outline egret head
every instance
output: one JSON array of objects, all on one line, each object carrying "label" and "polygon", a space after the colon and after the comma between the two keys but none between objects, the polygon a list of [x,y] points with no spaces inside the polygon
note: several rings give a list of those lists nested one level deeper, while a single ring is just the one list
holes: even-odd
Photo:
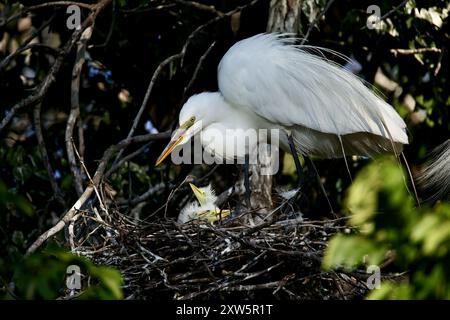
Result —
[{"label": "egret head", "polygon": [[202,130],[202,127],[205,127],[215,121],[215,116],[216,112],[212,112],[218,103],[222,103],[223,99],[219,93],[205,92],[190,97],[180,110],[179,119],[179,125],[172,135],[171,140],[157,160],[156,165],[159,165],[178,145],[182,145],[190,141],[191,138]]}]

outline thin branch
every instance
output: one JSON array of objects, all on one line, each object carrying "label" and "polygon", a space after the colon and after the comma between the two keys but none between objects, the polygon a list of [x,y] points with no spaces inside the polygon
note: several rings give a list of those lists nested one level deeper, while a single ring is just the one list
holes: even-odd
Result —
[{"label": "thin branch", "polygon": [[301,44],[302,46],[307,40],[312,30],[316,25],[319,21],[325,14],[329,9],[335,0],[329,0],[328,2],[322,11],[315,17],[314,21],[310,24],[306,34],[304,38],[302,39]]},{"label": "thin branch", "polygon": [[425,53],[431,52],[436,53],[440,53],[443,51],[439,48],[432,47],[431,48],[427,48],[407,49],[390,49],[390,52],[394,54],[395,56],[400,55],[411,55]]},{"label": "thin branch", "polygon": [[107,46],[112,36],[116,22],[116,6],[117,0],[113,0],[113,3],[111,11],[111,21],[107,36],[106,37],[105,41],[101,44],[97,45],[92,45],[88,48],[102,48]]},{"label": "thin branch", "polygon": [[220,17],[224,16],[224,13],[218,10],[212,5],[206,5],[198,2],[192,1],[179,0],[175,0],[176,2],[186,6],[192,7],[199,10],[204,11],[206,11],[214,14]]},{"label": "thin branch", "polygon": [[54,176],[54,172],[51,165],[49,158],[42,131],[41,120],[41,103],[38,103],[34,108],[34,112],[33,114],[34,118],[34,122],[38,144],[39,151],[40,151],[45,168],[46,168],[50,183],[54,193],[55,198],[59,200],[64,206],[65,204],[61,192]]},{"label": "thin branch", "polygon": [[[409,1],[407,0],[403,0],[401,3],[393,8],[385,14],[383,16],[382,15],[378,21],[379,22],[380,22],[384,20],[392,14],[398,10],[405,5]],[[360,29],[363,30],[367,28],[367,25]]]},{"label": "thin branch", "polygon": [[11,53],[6,57],[3,60],[0,64],[0,70],[9,63],[12,58],[24,51],[31,48],[36,47],[43,47],[48,49],[49,50],[53,50],[57,55],[58,51],[57,50],[48,46],[40,45],[40,46],[36,46],[36,44],[32,46],[29,45],[31,41],[39,35],[41,31],[45,28],[52,22],[55,17],[55,14],[54,14],[36,30],[33,31],[29,37],[25,40],[23,42],[19,48],[15,51]]},{"label": "thin branch", "polygon": [[140,148],[124,157],[109,169],[105,175],[105,178],[107,178],[114,172],[119,168],[126,162],[143,153],[145,149],[149,147],[152,143],[153,142],[150,142],[144,145]]},{"label": "thin branch", "polygon": [[56,79],[56,75],[59,71],[65,58],[71,51],[78,39],[87,27],[91,26],[95,20],[97,16],[112,0],[101,0],[95,5],[93,5],[91,14],[86,19],[83,23],[80,29],[74,31],[69,39],[60,52],[49,72],[43,81],[38,86],[32,94],[17,103],[8,111],[6,115],[0,123],[0,132],[6,127],[18,111],[41,100],[55,80]]},{"label": "thin branch", "polygon": [[401,3],[392,9],[384,15],[381,18],[380,16],[380,21],[384,20],[385,19],[402,7],[409,1],[407,0],[403,0]]},{"label": "thin branch", "polygon": [[21,53],[28,50],[37,49],[42,49],[48,51],[52,54],[56,56],[59,52],[58,49],[55,49],[47,45],[39,43],[33,43],[25,45],[19,48],[15,51],[11,53],[0,62],[0,70],[1,70],[7,65],[11,62],[12,59]]},{"label": "thin branch", "polygon": [[194,82],[197,77],[199,71],[205,59],[213,48],[215,46],[216,42],[214,41],[208,48],[205,52],[200,58],[197,64],[193,74],[187,86],[185,87],[183,95],[183,100],[185,99],[186,95],[186,94],[191,88]]},{"label": "thin branch", "polygon": [[169,132],[164,132],[162,133],[152,134],[137,136],[127,139],[125,139],[115,145],[110,146],[104,153],[102,158],[90,183],[76,202],[65,214],[59,222],[40,236],[38,238],[27,250],[27,255],[31,254],[43,244],[47,240],[63,229],[66,224],[70,222],[76,213],[82,208],[85,203],[91,196],[94,191],[94,189],[98,187],[103,177],[104,173],[109,161],[115,152],[123,149],[131,144],[166,139],[171,136]]},{"label": "thin branch", "polygon": [[75,188],[79,197],[83,192],[83,179],[81,170],[77,167],[77,163],[75,158],[73,144],[72,145],[73,137],[73,131],[76,123],[80,115],[79,95],[81,72],[85,59],[87,44],[92,34],[93,29],[92,26],[86,29],[81,36],[77,46],[77,55],[72,72],[71,95],[71,110],[67,122],[65,134],[65,138],[67,155],[72,175],[73,175],[74,179]]},{"label": "thin branch", "polygon": [[[54,2],[50,2],[37,5],[34,6],[24,7],[18,12],[14,14],[7,19],[6,20],[4,24],[7,25],[11,22],[19,18],[25,14],[32,11],[51,7],[66,6],[75,5],[81,8],[88,9],[93,11],[97,9],[98,8],[98,4],[88,4],[80,2],[68,1],[56,1]],[[1,27],[3,25],[1,24],[0,24]]]}]

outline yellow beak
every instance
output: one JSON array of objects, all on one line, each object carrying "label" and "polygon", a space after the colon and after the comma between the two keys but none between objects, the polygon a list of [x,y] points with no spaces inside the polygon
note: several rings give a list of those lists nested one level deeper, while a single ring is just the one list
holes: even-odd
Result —
[{"label": "yellow beak", "polygon": [[170,154],[175,148],[178,145],[184,140],[184,134],[186,130],[185,130],[180,129],[176,130],[172,137],[170,142],[169,143],[158,158],[156,162],[155,166],[157,166],[163,162]]},{"label": "yellow beak", "polygon": [[224,210],[217,209],[213,210],[209,210],[198,214],[198,217],[207,221],[212,224],[220,220],[222,220],[230,216],[231,212],[230,210]]},{"label": "yellow beak", "polygon": [[204,205],[206,200],[203,191],[201,191],[198,187],[191,183],[189,183],[190,186],[197,200],[200,204],[200,205]]}]

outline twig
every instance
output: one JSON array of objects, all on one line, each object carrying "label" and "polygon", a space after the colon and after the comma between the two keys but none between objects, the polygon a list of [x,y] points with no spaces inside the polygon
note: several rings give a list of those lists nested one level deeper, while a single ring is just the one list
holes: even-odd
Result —
[{"label": "twig", "polygon": [[65,201],[63,200],[61,191],[56,181],[52,167],[49,158],[42,131],[41,120],[41,103],[38,103],[34,108],[33,116],[34,118],[34,122],[38,144],[39,150],[40,151],[45,168],[46,168],[50,183],[56,199],[59,201],[65,206]]},{"label": "twig", "polygon": [[93,28],[91,25],[83,32],[78,42],[76,59],[72,71],[71,94],[71,110],[67,122],[65,134],[65,138],[67,155],[70,166],[71,172],[74,178],[74,182],[76,191],[79,197],[83,192],[83,178],[81,172],[77,166],[73,148],[73,131],[76,123],[80,115],[79,95],[81,72],[85,59],[87,44],[92,34]]},{"label": "twig", "polygon": [[175,0],[176,2],[186,6],[189,6],[200,10],[209,12],[221,17],[225,14],[224,13],[218,10],[212,5],[206,5],[198,2],[192,1],[179,0]]},{"label": "twig", "polygon": [[401,3],[393,8],[384,15],[381,18],[380,16],[380,21],[384,20],[385,19],[402,7],[409,1],[407,0],[403,0]]},{"label": "twig", "polygon": [[112,0],[100,0],[97,4],[93,5],[91,14],[84,21],[80,29],[74,31],[69,39],[64,46],[44,80],[38,85],[33,94],[15,104],[7,113],[0,124],[0,132],[7,126],[16,113],[20,110],[41,100],[47,92],[49,88],[56,78],[56,75],[60,70],[62,63],[86,28],[93,24],[97,16]]},{"label": "twig", "polygon": [[[173,61],[181,57],[181,53],[178,53],[167,58],[162,62],[158,66],[153,74],[148,87],[142,103],[134,120],[131,128],[127,136],[127,139],[133,136],[138,124],[147,105],[154,85],[160,73],[164,67]],[[115,163],[122,156],[123,150],[116,156]]]},{"label": "twig", "polygon": [[99,3],[97,4],[88,4],[80,2],[68,1],[56,1],[52,2],[49,2],[33,6],[25,7],[21,10],[7,19],[5,23],[5,25],[6,25],[18,18],[31,11],[48,8],[51,7],[66,6],[75,5],[81,8],[88,9],[92,11],[94,11],[99,8],[98,7]]},{"label": "twig", "polygon": [[54,55],[57,55],[60,51],[49,46],[44,44],[38,43],[32,43],[26,45],[19,48],[15,51],[11,53],[1,61],[0,66],[0,70],[2,70],[5,66],[9,64],[12,59],[16,56],[25,51],[35,49],[40,49],[45,50],[49,52]]},{"label": "twig", "polygon": [[52,15],[49,19],[40,26],[37,30],[33,31],[31,35],[25,40],[17,50],[11,53],[6,57],[3,60],[0,64],[0,70],[9,63],[12,58],[24,51],[28,49],[35,48],[41,48],[41,47],[48,50],[53,50],[53,53],[57,54],[58,52],[59,51],[51,47],[40,44],[41,45],[37,44],[29,45],[32,40],[38,36],[40,32],[52,22],[55,16],[56,15]]},{"label": "twig", "polygon": [[329,0],[323,10],[317,15],[313,21],[309,26],[306,34],[304,38],[302,39],[301,44],[302,46],[307,40],[312,30],[316,25],[318,22],[325,14],[328,10],[335,0]]},{"label": "twig", "polygon": [[186,94],[191,88],[194,82],[197,77],[199,71],[205,59],[209,54],[211,50],[212,50],[216,43],[216,41],[214,41],[207,49],[204,53],[200,58],[197,64],[193,74],[188,84],[184,89],[183,98],[183,100],[185,100]]},{"label": "twig", "polygon": [[439,48],[433,47],[429,48],[425,48],[409,49],[390,49],[390,52],[394,54],[395,56],[400,55],[411,55],[424,53],[431,52],[436,53],[440,53],[443,51]]},{"label": "twig", "polygon": [[[399,9],[405,5],[408,1],[409,0],[403,0],[400,4],[396,6],[389,11],[387,13],[380,17],[380,19],[376,21],[380,22],[384,20]],[[367,25],[365,25],[365,26],[360,29],[363,30],[367,28]]]},{"label": "twig", "polygon": [[64,227],[81,208],[90,197],[94,191],[94,187],[98,186],[103,177],[104,172],[109,161],[115,152],[124,148],[133,143],[140,143],[155,140],[166,139],[171,135],[167,132],[162,132],[164,133],[151,134],[133,137],[129,139],[125,139],[117,144],[110,147],[105,151],[101,160],[92,179],[92,181],[72,207],[68,210],[60,221],[54,226],[42,234],[27,250],[27,255],[29,255],[42,245],[45,241],[53,236],[64,228]]},{"label": "twig", "polygon": [[143,153],[145,149],[149,147],[152,143],[153,142],[149,142],[141,147],[135,151],[122,158],[118,163],[114,165],[106,172],[105,177],[106,178],[107,178],[114,172],[119,168],[126,162]]}]

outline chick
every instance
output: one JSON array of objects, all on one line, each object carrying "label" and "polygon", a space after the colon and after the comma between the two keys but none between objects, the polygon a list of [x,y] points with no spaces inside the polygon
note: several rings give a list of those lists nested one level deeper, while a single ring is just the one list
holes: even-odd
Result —
[{"label": "chick", "polygon": [[197,201],[191,203],[186,205],[181,211],[178,217],[178,223],[186,223],[192,220],[204,220],[212,224],[230,215],[230,210],[221,210],[216,206],[215,202],[217,198],[214,191],[210,185],[202,188],[199,188],[194,185],[190,183],[190,186],[197,200]]}]

